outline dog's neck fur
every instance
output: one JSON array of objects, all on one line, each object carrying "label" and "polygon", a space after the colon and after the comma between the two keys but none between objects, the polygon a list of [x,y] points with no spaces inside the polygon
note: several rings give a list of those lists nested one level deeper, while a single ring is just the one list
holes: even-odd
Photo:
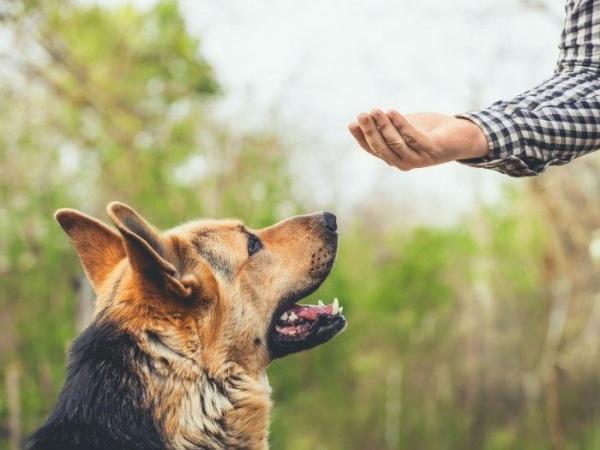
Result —
[{"label": "dog's neck fur", "polygon": [[251,375],[236,363],[225,363],[220,365],[217,373],[211,373],[194,359],[188,358],[173,348],[171,343],[156,335],[147,336],[140,340],[140,347],[150,358],[139,367],[145,378],[144,383],[147,387],[148,405],[157,421],[161,424],[163,437],[173,449],[212,448],[218,449],[225,448],[267,449],[268,429],[271,404],[270,395],[271,391],[266,374]]},{"label": "dog's neck fur", "polygon": [[[143,356],[133,358],[134,371],[140,375],[144,390],[144,406],[150,411],[160,433],[169,450],[241,448],[263,450],[268,448],[268,432],[271,404],[270,396],[271,390],[264,370],[257,373],[249,371],[240,364],[232,362],[226,350],[218,348],[218,340],[209,344],[201,335],[203,329],[194,318],[186,321],[185,315],[174,320],[175,315],[154,309],[152,305],[156,303],[149,299],[134,302],[113,295],[112,298],[100,298],[97,304],[99,318],[111,317],[119,322],[126,333],[132,337]],[[126,279],[116,281],[115,286],[128,284]],[[213,326],[213,334],[221,332],[219,326]],[[148,324],[154,324],[155,331],[148,331]],[[130,293],[136,290],[124,289]],[[211,328],[208,323],[203,328]]]},{"label": "dog's neck fur", "polygon": [[152,337],[127,333],[111,322],[97,320],[75,340],[70,353],[68,374],[56,407],[44,425],[31,438],[26,446],[27,450],[180,450],[203,449],[217,450],[229,448],[265,450],[267,446],[269,415],[271,406],[270,391],[265,374],[252,375],[236,363],[222,364],[217,373],[211,373],[193,359],[189,359],[171,348],[156,336]]}]

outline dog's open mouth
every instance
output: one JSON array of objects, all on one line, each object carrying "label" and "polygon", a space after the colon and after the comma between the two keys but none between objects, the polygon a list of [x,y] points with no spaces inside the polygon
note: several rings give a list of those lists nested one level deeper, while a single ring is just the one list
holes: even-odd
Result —
[{"label": "dog's open mouth", "polygon": [[342,331],[346,325],[346,319],[342,314],[343,310],[337,298],[331,304],[325,305],[320,300],[318,305],[305,305],[291,304],[284,309],[274,321],[274,325],[271,329],[269,339],[270,349],[272,357],[276,358],[292,353],[309,349],[326,342]]}]

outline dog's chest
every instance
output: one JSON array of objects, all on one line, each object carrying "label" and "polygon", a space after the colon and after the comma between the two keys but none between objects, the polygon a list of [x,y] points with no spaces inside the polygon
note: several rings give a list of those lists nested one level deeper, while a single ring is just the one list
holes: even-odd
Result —
[{"label": "dog's chest", "polygon": [[235,375],[220,382],[203,375],[201,382],[163,384],[163,393],[159,398],[165,400],[155,405],[158,422],[164,425],[164,436],[173,450],[183,450],[200,448],[221,449],[228,448],[267,449],[268,426],[271,403],[269,383]]}]

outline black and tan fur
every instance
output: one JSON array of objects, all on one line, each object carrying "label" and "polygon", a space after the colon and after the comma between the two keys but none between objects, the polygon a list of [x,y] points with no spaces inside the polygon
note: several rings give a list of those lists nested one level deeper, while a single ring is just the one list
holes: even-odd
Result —
[{"label": "black and tan fur", "polygon": [[312,347],[329,340],[345,326],[344,320],[295,347],[281,347],[270,341],[274,318],[286,304],[299,299],[316,289],[329,273],[336,254],[337,236],[329,215],[322,213],[292,218],[262,230],[249,230],[239,221],[194,221],[161,233],[132,209],[120,203],[112,203],[106,209],[117,231],[97,220],[74,210],[59,210],[55,217],[71,239],[97,295],[96,312],[92,323],[75,341],[70,351],[66,382],[54,410],[46,422],[29,440],[26,448],[33,450],[111,450],[215,449],[228,448],[267,449],[269,417],[271,405],[266,369],[273,358]]}]

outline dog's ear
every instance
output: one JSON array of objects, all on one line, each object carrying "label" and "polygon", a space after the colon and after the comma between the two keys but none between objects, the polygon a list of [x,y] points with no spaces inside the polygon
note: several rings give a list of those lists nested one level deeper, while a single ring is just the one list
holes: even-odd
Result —
[{"label": "dog's ear", "polygon": [[[177,269],[168,259],[168,250],[157,230],[136,212],[128,206],[118,202],[112,202],[107,207],[107,211],[112,221],[122,235],[127,255],[134,272],[140,276],[142,281],[146,286],[163,291],[167,290],[181,298],[190,298],[199,287],[199,281],[194,275],[190,274],[183,276],[177,273]],[[170,255],[172,259],[175,255]]]},{"label": "dog's ear", "polygon": [[123,259],[126,255],[121,236],[99,220],[73,209],[61,209],[55,212],[55,218],[72,240],[86,274],[91,283],[96,291],[119,261]]}]

